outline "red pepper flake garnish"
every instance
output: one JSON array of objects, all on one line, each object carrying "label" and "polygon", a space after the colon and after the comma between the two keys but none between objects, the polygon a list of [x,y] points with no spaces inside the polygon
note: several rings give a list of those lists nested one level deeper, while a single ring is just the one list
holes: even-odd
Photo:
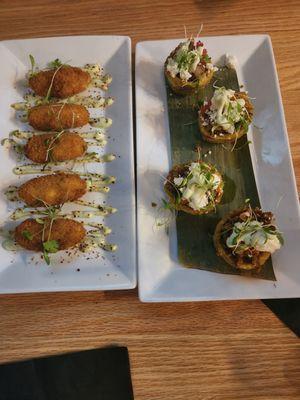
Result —
[{"label": "red pepper flake garnish", "polygon": [[202,105],[200,109],[200,114],[201,112],[202,116],[204,116],[206,112],[207,111],[209,110],[211,105],[211,101],[207,101],[209,102],[205,105]]}]

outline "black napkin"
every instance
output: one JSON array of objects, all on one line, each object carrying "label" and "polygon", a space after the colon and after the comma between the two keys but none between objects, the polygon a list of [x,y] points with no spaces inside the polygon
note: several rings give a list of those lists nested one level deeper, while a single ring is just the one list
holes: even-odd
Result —
[{"label": "black napkin", "polygon": [[263,303],[285,324],[300,338],[300,298],[292,298],[290,299],[273,299],[263,300]]},{"label": "black napkin", "polygon": [[116,347],[112,348],[98,349],[41,358],[26,361],[2,365],[0,367],[0,400],[86,400],[90,399],[97,400],[133,400],[133,393],[130,374],[129,360],[127,348],[123,347]]}]

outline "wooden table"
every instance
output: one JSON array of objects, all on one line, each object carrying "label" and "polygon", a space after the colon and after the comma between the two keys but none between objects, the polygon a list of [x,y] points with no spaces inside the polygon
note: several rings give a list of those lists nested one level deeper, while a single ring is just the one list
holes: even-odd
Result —
[{"label": "wooden table", "polygon": [[[136,291],[116,292],[64,293],[0,296],[0,362],[114,344],[129,346],[135,398],[143,400],[198,399],[205,400],[224,399],[295,400],[300,398],[300,349],[298,339],[259,301],[211,302],[171,304],[141,304],[138,300]],[[109,1],[43,0],[0,0],[0,39],[5,39],[82,34],[118,34],[131,36],[134,44],[141,40],[183,37],[185,24],[189,33],[197,33],[200,23],[204,23],[203,35],[213,35],[259,33],[268,33],[272,38],[280,81],[297,181],[300,185],[300,114],[299,109],[300,77],[300,0],[271,1],[253,0],[166,1],[150,0]]]}]

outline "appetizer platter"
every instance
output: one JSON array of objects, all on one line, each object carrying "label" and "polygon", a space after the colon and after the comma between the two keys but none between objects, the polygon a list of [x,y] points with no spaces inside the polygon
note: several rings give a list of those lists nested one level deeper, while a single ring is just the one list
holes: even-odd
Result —
[{"label": "appetizer platter", "polygon": [[299,207],[272,47],[269,37],[265,35],[186,38],[182,40],[144,42],[137,44],[136,71],[137,124],[137,162],[139,295],[142,301],[179,301],[221,299],[296,297],[300,294],[300,280],[297,268],[297,245],[300,235]]},{"label": "appetizer platter", "polygon": [[0,52],[6,62],[0,76],[1,138],[1,238],[0,293],[42,291],[126,289],[134,287],[136,278],[135,263],[135,210],[131,87],[131,52],[130,39],[126,37],[85,36],[6,41],[1,43]]}]

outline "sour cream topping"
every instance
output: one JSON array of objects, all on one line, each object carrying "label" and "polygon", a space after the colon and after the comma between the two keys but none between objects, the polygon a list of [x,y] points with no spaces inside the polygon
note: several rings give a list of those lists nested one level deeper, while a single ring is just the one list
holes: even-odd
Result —
[{"label": "sour cream topping", "polygon": [[216,89],[213,96],[211,100],[211,105],[209,109],[206,113],[212,126],[213,133],[219,126],[225,131],[231,134],[235,132],[235,124],[239,122],[244,121],[247,115],[247,111],[245,105],[245,100],[241,98],[239,99],[234,97],[235,95],[235,91],[230,89],[226,89],[225,87],[221,87]]},{"label": "sour cream topping", "polygon": [[206,207],[210,202],[214,201],[215,193],[213,192],[217,189],[221,182],[221,177],[217,174],[212,172],[207,164],[194,162],[189,167],[189,173],[184,177],[179,176],[174,178],[174,183],[180,192],[181,198],[187,200],[190,207],[195,210],[200,210]]},{"label": "sour cream topping", "polygon": [[268,252],[273,253],[281,247],[281,243],[279,239],[279,235],[277,231],[272,232],[264,228],[263,223],[255,220],[248,222],[236,222],[233,227],[233,231],[226,241],[226,244],[229,248],[233,248],[245,250],[248,248],[253,248],[258,251],[264,252]]},{"label": "sour cream topping", "polygon": [[236,69],[237,65],[238,65],[238,61],[236,57],[236,56],[228,54],[229,53],[226,53],[225,58],[225,65],[229,68]]}]

